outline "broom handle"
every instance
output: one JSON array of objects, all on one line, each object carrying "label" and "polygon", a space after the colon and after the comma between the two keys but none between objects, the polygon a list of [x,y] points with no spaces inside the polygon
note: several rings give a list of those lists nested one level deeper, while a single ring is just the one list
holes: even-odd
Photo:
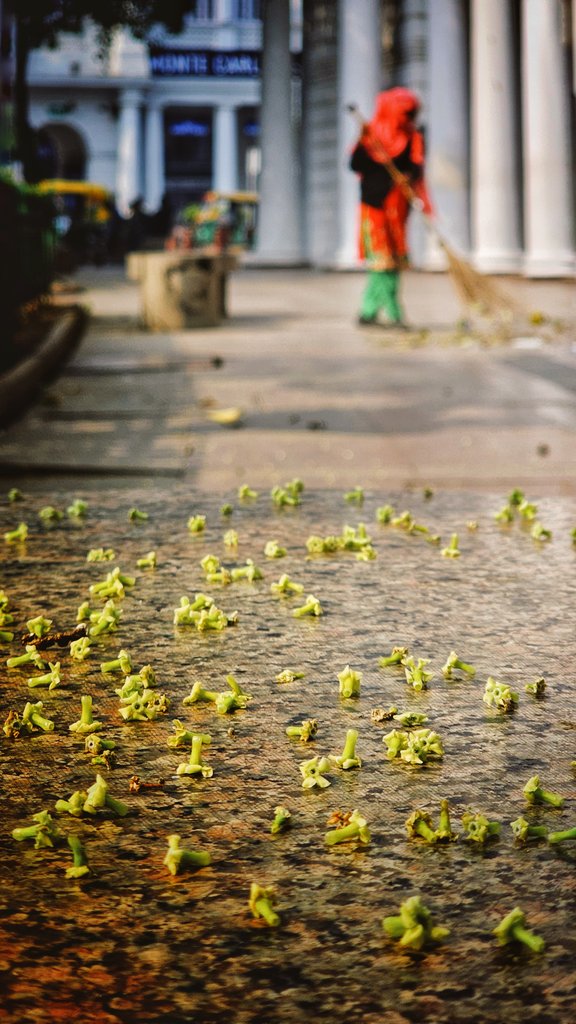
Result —
[{"label": "broom handle", "polygon": [[[422,212],[422,201],[416,194],[408,178],[396,166],[378,139],[371,138],[373,150],[379,155],[379,161],[387,170],[395,184],[399,186],[405,197],[412,206],[420,211],[429,224],[433,225],[433,218],[428,214]],[[361,132],[365,132],[368,124],[364,119],[358,107],[354,104],[348,104],[347,110],[355,117]]]}]

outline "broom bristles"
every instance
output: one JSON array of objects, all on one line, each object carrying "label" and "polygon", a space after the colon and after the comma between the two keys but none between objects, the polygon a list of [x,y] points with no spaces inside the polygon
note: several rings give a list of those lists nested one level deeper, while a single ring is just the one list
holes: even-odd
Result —
[{"label": "broom bristles", "polygon": [[481,314],[495,317],[503,320],[510,319],[517,311],[513,302],[494,282],[491,278],[484,275],[477,271],[464,259],[460,257],[444,239],[440,237],[439,241],[446,257],[449,274],[464,303],[473,307]]}]

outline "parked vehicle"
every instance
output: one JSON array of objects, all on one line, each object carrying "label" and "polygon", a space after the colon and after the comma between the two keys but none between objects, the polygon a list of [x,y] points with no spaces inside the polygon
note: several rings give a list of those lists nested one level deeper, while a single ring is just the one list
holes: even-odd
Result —
[{"label": "parked vehicle", "polygon": [[227,193],[211,191],[206,193],[200,203],[187,206],[181,210],[171,234],[166,244],[169,249],[207,248],[219,250],[238,251],[252,248],[254,244],[257,217],[258,197],[254,192],[239,192]]},{"label": "parked vehicle", "polygon": [[71,181],[59,179],[42,180],[37,187],[40,192],[52,198],[55,212],[54,221],[57,238],[57,262],[62,270],[68,270],[81,263],[93,263],[100,266],[109,259],[110,229],[114,207],[113,194],[103,186],[85,181]]}]

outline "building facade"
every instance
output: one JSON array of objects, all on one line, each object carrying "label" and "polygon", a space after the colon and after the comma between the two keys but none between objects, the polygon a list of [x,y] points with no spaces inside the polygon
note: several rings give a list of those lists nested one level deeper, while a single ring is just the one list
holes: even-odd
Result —
[{"label": "building facade", "polygon": [[[173,211],[208,190],[258,189],[260,196],[258,255],[265,264],[309,263],[319,267],[356,267],[355,231],[358,185],[347,164],[358,126],[347,108],[351,103],[370,116],[377,91],[399,84],[413,88],[421,98],[427,142],[429,186],[444,234],[485,272],[547,277],[575,275],[575,0],[302,0],[198,0],[180,37],[169,37],[158,28],[145,45],[119,32],[104,60],[98,57],[96,34],[64,37],[57,51],[35,51],[29,66],[33,124],[41,132],[47,175],[82,176],[110,187],[122,212],[140,195],[152,214],[167,194]],[[440,268],[442,257],[418,216],[411,218],[413,262],[424,268]]]}]

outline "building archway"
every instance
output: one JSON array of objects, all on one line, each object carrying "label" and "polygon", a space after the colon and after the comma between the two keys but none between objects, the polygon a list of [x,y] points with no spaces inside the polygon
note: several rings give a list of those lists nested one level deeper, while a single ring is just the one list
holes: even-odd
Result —
[{"label": "building archway", "polygon": [[85,143],[80,133],[67,123],[51,122],[40,127],[37,132],[38,148],[38,161],[41,174],[41,178],[75,180],[84,180],[86,172],[87,154]]}]

